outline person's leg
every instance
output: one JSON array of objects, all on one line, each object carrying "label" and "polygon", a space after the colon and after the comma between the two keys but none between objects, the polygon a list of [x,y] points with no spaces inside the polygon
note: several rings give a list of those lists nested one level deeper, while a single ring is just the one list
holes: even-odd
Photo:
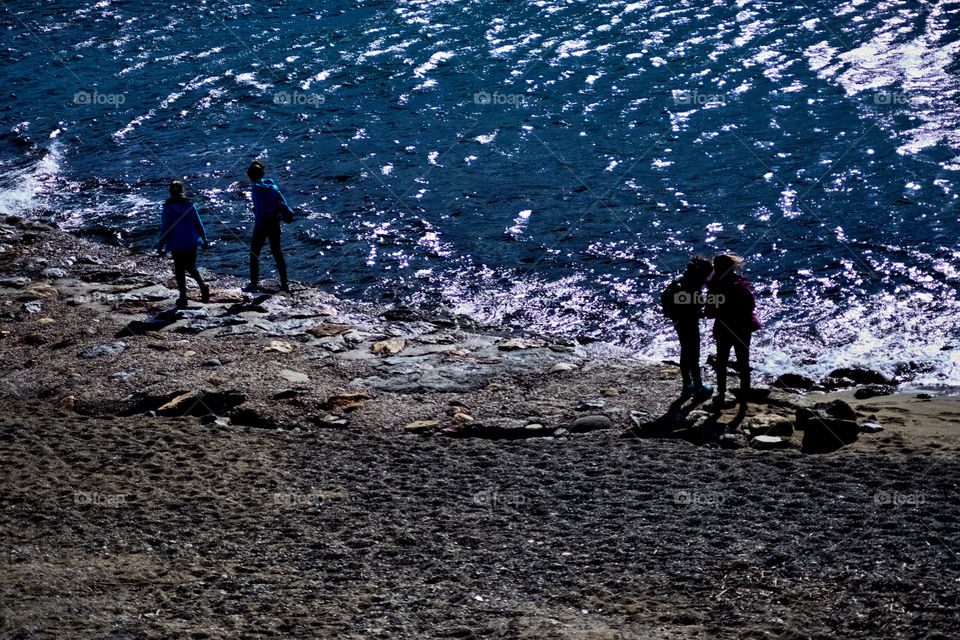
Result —
[{"label": "person's leg", "polygon": [[259,279],[259,259],[260,253],[267,239],[266,233],[259,227],[255,227],[252,236],[250,252],[250,282],[252,286],[257,286]]},{"label": "person's leg", "polygon": [[741,405],[745,406],[747,402],[751,381],[749,358],[749,351],[751,336],[750,332],[743,335],[736,336],[733,345],[737,360],[737,368],[739,373],[740,381],[741,398],[740,399]]},{"label": "person's leg", "polygon": [[200,274],[196,264],[197,251],[195,248],[185,252],[185,271],[196,281],[201,292],[202,300],[205,303],[209,301],[209,289]]},{"label": "person's leg", "polygon": [[180,300],[186,300],[186,279],[185,275],[186,269],[186,257],[183,251],[175,251],[171,250],[171,255],[173,259],[173,268],[176,282],[179,293]]},{"label": "person's leg", "polygon": [[720,331],[715,332],[717,348],[717,355],[715,364],[717,381],[717,389],[715,398],[715,402],[722,403],[725,397],[727,382],[727,367],[732,343],[726,332]]},{"label": "person's leg", "polygon": [[696,328],[689,323],[677,323],[675,327],[680,345],[680,367],[683,386],[685,392],[692,389],[693,385],[697,384],[694,372],[696,368],[699,355],[699,337],[697,333]]},{"label": "person's leg", "polygon": [[285,291],[288,287],[287,273],[285,261],[281,247],[281,228],[278,220],[271,228],[269,232],[269,239],[271,252],[275,260],[281,284],[281,289]]}]

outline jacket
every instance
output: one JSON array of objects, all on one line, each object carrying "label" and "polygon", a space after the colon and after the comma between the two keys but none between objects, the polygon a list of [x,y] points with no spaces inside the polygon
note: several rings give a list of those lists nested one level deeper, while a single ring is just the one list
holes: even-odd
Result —
[{"label": "jacket", "polygon": [[194,249],[198,246],[206,243],[205,232],[196,206],[190,201],[182,197],[171,197],[164,204],[161,215],[162,225],[160,237],[156,247],[161,250],[166,249],[176,251]]},{"label": "jacket", "polygon": [[738,275],[734,275],[724,280],[707,282],[706,303],[704,312],[707,317],[715,318],[713,332],[715,337],[718,331],[724,331],[738,335],[748,334],[760,329],[761,325],[754,312],[756,304],[752,289],[747,280]]},{"label": "jacket", "polygon": [[281,217],[281,209],[289,209],[286,200],[272,179],[263,178],[253,184],[251,194],[253,203],[255,222],[255,227],[260,227],[264,220],[279,221]]}]

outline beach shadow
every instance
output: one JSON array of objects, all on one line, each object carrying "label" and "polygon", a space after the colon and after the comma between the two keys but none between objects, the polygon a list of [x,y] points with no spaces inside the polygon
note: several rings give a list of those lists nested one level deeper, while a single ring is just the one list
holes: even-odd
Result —
[{"label": "beach shadow", "polygon": [[159,331],[168,326],[174,323],[183,317],[182,310],[174,306],[164,310],[144,320],[135,320],[130,322],[116,334],[116,338],[119,338],[143,335],[151,331]]},{"label": "beach shadow", "polygon": [[626,437],[645,438],[667,438],[680,439],[699,445],[716,444],[724,434],[736,432],[746,417],[747,411],[746,405],[739,405],[737,413],[727,421],[722,421],[723,412],[707,413],[701,410],[693,414],[705,401],[685,398],[682,396],[673,401],[665,413],[659,417],[630,430]]}]

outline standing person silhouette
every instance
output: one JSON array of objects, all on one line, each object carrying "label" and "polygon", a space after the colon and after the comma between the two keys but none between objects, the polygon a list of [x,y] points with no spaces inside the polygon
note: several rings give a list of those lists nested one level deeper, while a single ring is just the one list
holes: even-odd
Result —
[{"label": "standing person silhouette", "polygon": [[253,204],[255,223],[251,242],[250,283],[244,287],[244,291],[259,292],[260,254],[264,245],[269,241],[270,249],[275,261],[280,280],[280,291],[289,291],[285,260],[281,248],[281,220],[290,210],[280,190],[272,180],[265,178],[266,170],[264,164],[256,160],[247,168],[247,175],[252,183],[251,195]]},{"label": "standing person silhouette", "polygon": [[713,389],[702,384],[700,364],[700,320],[703,315],[704,299],[702,290],[714,266],[705,258],[696,255],[690,261],[681,277],[668,285],[661,294],[661,305],[664,315],[673,322],[680,345],[680,366],[682,381],[681,399],[694,398],[698,403],[712,396]]},{"label": "standing person silhouette", "polygon": [[161,213],[162,226],[160,238],[157,244],[158,255],[162,256],[166,249],[170,250],[173,260],[174,272],[179,293],[176,303],[177,308],[186,308],[188,303],[186,288],[186,274],[190,275],[197,283],[200,289],[203,303],[209,302],[210,293],[196,266],[197,246],[207,246],[205,231],[195,204],[183,196],[183,182],[174,179],[169,186],[170,197],[165,202]]},{"label": "standing person silhouette", "polygon": [[713,262],[714,272],[707,284],[705,315],[715,319],[713,332],[717,347],[716,371],[717,389],[713,402],[713,409],[718,410],[725,408],[725,395],[727,384],[727,366],[731,349],[735,351],[740,382],[740,412],[745,414],[750,387],[750,375],[749,352],[752,333],[761,327],[754,311],[756,305],[752,289],[748,281],[735,272],[742,266],[742,259],[732,254],[723,254],[715,257]]}]

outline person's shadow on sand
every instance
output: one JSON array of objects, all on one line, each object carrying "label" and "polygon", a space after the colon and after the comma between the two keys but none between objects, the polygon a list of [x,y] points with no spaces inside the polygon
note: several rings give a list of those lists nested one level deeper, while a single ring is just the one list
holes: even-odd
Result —
[{"label": "person's shadow on sand", "polygon": [[741,404],[736,415],[727,422],[720,422],[723,414],[719,412],[712,412],[704,416],[703,410],[692,416],[694,410],[701,406],[706,399],[693,399],[681,396],[674,400],[663,415],[632,430],[634,437],[645,438],[674,438],[686,440],[699,445],[718,442],[722,435],[736,431],[746,416],[746,406]]}]

